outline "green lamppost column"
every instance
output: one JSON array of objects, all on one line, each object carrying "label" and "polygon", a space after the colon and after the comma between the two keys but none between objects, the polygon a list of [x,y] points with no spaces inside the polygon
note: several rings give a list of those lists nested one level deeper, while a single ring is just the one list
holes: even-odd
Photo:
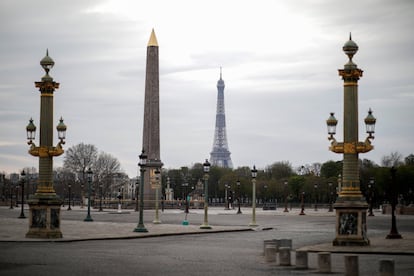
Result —
[{"label": "green lamppost column", "polygon": [[248,225],[254,227],[258,226],[256,222],[256,183],[257,171],[255,166],[254,165],[252,171],[251,169],[252,181],[252,222]]},{"label": "green lamppost column", "polygon": [[143,149],[142,152],[139,157],[140,161],[139,163],[140,171],[139,200],[140,200],[139,205],[139,221],[137,226],[134,230],[134,232],[148,232],[144,225],[143,219],[144,199],[144,176],[147,158],[147,156],[144,151]]},{"label": "green lamppost column", "polygon": [[89,222],[93,221],[93,220],[90,213],[91,201],[91,186],[93,173],[90,167],[87,172],[88,186],[88,204],[87,215],[84,221]]},{"label": "green lamppost column", "polygon": [[155,173],[155,181],[154,186],[155,184],[155,218],[153,222],[155,224],[161,224],[161,222],[159,218],[159,190],[161,186],[160,172],[159,168],[156,168]]},{"label": "green lamppost column", "polygon": [[208,223],[208,183],[210,167],[210,164],[207,159],[203,165],[204,175],[204,221],[202,225],[201,224],[200,229],[210,229],[212,228]]},{"label": "green lamppost column", "polygon": [[371,142],[373,138],[374,128],[376,120],[372,115],[372,111],[370,109],[365,120],[368,136],[364,142],[359,142],[358,131],[358,81],[364,72],[351,60],[358,50],[357,44],[350,37],[343,47],[343,50],[350,60],[344,65],[344,69],[339,69],[339,74],[344,81],[344,112],[343,119],[344,125],[343,142],[337,142],[334,137],[336,130],[337,121],[332,112],[327,121],[329,139],[331,142],[330,150],[336,153],[343,154],[343,167],[340,193],[334,205],[336,212],[336,237],[332,245],[344,246],[351,245],[370,245],[367,235],[366,216],[366,212],[368,205],[360,190],[359,163],[359,153],[363,153],[368,152],[373,149]]},{"label": "green lamppost column", "polygon": [[59,124],[57,125],[58,137],[60,141],[57,146],[53,146],[53,98],[55,89],[59,88],[59,83],[55,82],[52,77],[48,74],[50,70],[54,65],[54,61],[48,56],[48,50],[45,57],[40,61],[40,65],[42,66],[46,73],[42,78],[40,82],[35,82],[35,87],[38,88],[41,94],[40,103],[40,145],[36,146],[34,143],[36,127],[31,118],[27,127],[26,126],[28,143],[30,145],[29,154],[39,158],[39,176],[37,188],[35,195],[30,197],[28,203],[30,208],[29,223],[29,230],[25,237],[32,238],[61,238],[62,234],[60,230],[60,208],[62,201],[56,194],[53,185],[53,157],[61,155],[64,152],[62,146],[64,142],[66,130],[66,126],[61,118]]},{"label": "green lamppost column", "polygon": [[[24,170],[23,170],[21,174],[22,179],[21,180],[21,211],[20,216],[17,218],[26,218],[24,214],[24,189],[26,177],[26,174]],[[17,201],[17,198],[16,199]]]}]

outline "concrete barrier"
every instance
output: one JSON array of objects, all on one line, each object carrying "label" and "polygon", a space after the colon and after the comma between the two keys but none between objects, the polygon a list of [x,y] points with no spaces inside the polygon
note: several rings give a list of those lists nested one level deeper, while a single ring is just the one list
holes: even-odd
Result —
[{"label": "concrete barrier", "polygon": [[358,256],[356,255],[344,255],[345,265],[345,276],[358,276],[359,274],[359,265]]},{"label": "concrete barrier", "polygon": [[265,250],[265,261],[268,262],[276,262],[277,250],[277,246],[273,244],[267,244]]},{"label": "concrete barrier", "polygon": [[292,239],[280,239],[279,242],[279,247],[290,247],[288,248],[292,249]]},{"label": "concrete barrier", "polygon": [[330,273],[331,271],[331,253],[329,252],[321,252],[319,253],[318,254],[318,268],[319,272],[324,273]]},{"label": "concrete barrier", "polygon": [[379,268],[380,276],[394,276],[394,260],[392,259],[381,259],[379,264]]},{"label": "concrete barrier", "polygon": [[263,254],[265,257],[266,253],[266,249],[267,245],[272,245],[276,247],[276,252],[277,252],[280,245],[280,240],[276,239],[271,239],[273,240],[264,240],[263,247]]},{"label": "concrete barrier", "polygon": [[308,252],[303,250],[299,250],[297,251],[296,252],[296,262],[295,262],[297,270],[298,269],[308,269]]},{"label": "concrete barrier", "polygon": [[290,266],[291,264],[291,252],[290,254],[291,248],[287,247],[280,247],[279,250],[279,265],[282,266]]}]

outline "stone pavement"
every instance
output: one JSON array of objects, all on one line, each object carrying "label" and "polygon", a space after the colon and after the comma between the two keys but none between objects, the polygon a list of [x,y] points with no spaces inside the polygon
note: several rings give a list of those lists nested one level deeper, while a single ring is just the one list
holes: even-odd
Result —
[{"label": "stone pavement", "polygon": [[[61,220],[61,229],[64,229],[62,239],[35,239],[25,238],[25,235],[28,230],[27,219],[0,217],[0,242],[43,242],[47,241],[62,242],[93,240],[126,239],[178,235],[226,232],[261,230],[260,227],[256,229],[246,226],[220,226],[214,225],[212,229],[200,229],[198,225],[164,224],[156,224],[148,223],[144,225],[148,229],[148,233],[138,233],[133,231],[138,223],[102,222],[95,221],[85,223],[84,221],[74,220]],[[393,240],[387,239],[383,236],[369,236],[371,246],[334,246],[330,243],[318,244],[297,248],[311,252],[353,253],[358,254],[382,254],[405,255],[414,255],[414,233],[404,233],[403,240]],[[234,212],[234,210],[226,211],[219,208],[212,208],[208,210],[210,215]],[[308,214],[317,216],[323,212],[312,212],[308,210]],[[202,214],[203,210],[190,210],[191,213],[198,213]],[[257,213],[270,214],[269,212],[257,210]],[[282,215],[297,215],[294,211]],[[183,212],[179,210],[167,210],[170,212]],[[248,213],[250,209],[243,209],[243,213]],[[327,214],[334,216],[334,213]]]}]

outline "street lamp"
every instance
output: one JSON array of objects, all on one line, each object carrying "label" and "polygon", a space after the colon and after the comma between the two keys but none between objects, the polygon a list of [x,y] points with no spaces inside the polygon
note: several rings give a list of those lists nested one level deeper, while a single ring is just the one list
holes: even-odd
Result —
[{"label": "street lamp", "polygon": [[365,153],[372,150],[371,140],[374,139],[373,132],[374,134],[376,120],[369,108],[368,115],[365,119],[366,129],[368,135],[364,142],[359,142],[358,131],[358,79],[363,76],[363,71],[359,69],[352,59],[358,50],[358,46],[352,39],[350,34],[349,40],[343,45],[343,50],[349,59],[343,69],[339,69],[339,74],[342,78],[344,82],[343,142],[337,142],[334,137],[336,130],[337,120],[332,112],[327,120],[328,134],[328,139],[331,143],[330,150],[336,153],[343,154],[342,183],[339,195],[334,206],[336,210],[336,237],[332,244],[336,246],[365,245],[370,245],[367,235],[366,226],[366,212],[368,205],[360,190],[359,163],[359,153]]},{"label": "street lamp", "polygon": [[87,172],[88,188],[88,204],[87,215],[84,221],[88,222],[93,221],[93,220],[90,214],[91,200],[91,186],[93,173],[90,167],[89,168]]},{"label": "street lamp", "polygon": [[184,187],[183,190],[183,198],[185,203],[184,210],[184,211],[187,215],[189,212],[189,204],[187,196],[188,194],[187,187],[188,189],[188,181],[187,183],[186,179],[184,183],[182,183],[182,187]]},{"label": "street lamp", "polygon": [[41,94],[40,105],[40,132],[39,147],[34,144],[36,127],[31,118],[26,128],[28,145],[30,145],[29,154],[39,158],[39,176],[37,189],[35,195],[28,200],[30,211],[29,230],[25,237],[32,238],[61,238],[62,234],[60,230],[60,211],[62,200],[57,196],[53,186],[53,157],[62,155],[64,151],[61,145],[65,144],[66,127],[61,117],[56,128],[57,129],[59,141],[57,146],[53,146],[53,103],[54,91],[59,88],[59,83],[55,82],[49,74],[55,63],[46,50],[46,56],[39,62],[46,73],[42,78],[40,82],[35,82],[35,87],[39,89]]},{"label": "street lamp", "polygon": [[285,207],[284,212],[289,212],[288,209],[288,182],[286,181],[284,182],[285,192]]},{"label": "street lamp", "polygon": [[[22,180],[21,181],[21,212],[19,217],[17,218],[26,218],[24,214],[24,190],[26,175],[25,171],[23,170],[21,173]],[[17,198],[16,199],[17,201]]]},{"label": "street lamp", "polygon": [[69,182],[68,187],[69,196],[68,194],[69,202],[67,210],[72,210],[71,207],[71,185]]},{"label": "street lamp", "polygon": [[373,196],[374,184],[375,182],[373,178],[370,178],[368,186],[369,198],[369,212],[368,216],[374,216],[373,209]]},{"label": "street lamp", "polygon": [[10,201],[10,205],[9,209],[13,209],[14,208],[13,205],[13,186],[11,180],[9,183],[9,189]]},{"label": "street lamp", "polygon": [[210,168],[211,164],[209,162],[207,158],[203,164],[204,178],[204,221],[202,225],[201,224],[200,229],[209,229],[213,228],[208,224],[208,183]]},{"label": "street lamp", "polygon": [[332,183],[330,182],[328,183],[329,189],[329,208],[328,212],[333,212],[333,198]]},{"label": "street lamp", "polygon": [[238,195],[238,209],[237,214],[242,214],[241,207],[241,203],[240,201],[241,199],[240,195],[241,191],[241,187],[240,189],[241,184],[240,180],[237,180],[236,185],[237,185]]},{"label": "street lamp", "polygon": [[318,196],[317,192],[318,194],[317,190],[318,188],[318,184],[314,184],[315,198],[315,207],[314,205],[315,209],[313,210],[318,211],[317,206]]},{"label": "street lamp", "polygon": [[142,152],[139,156],[140,162],[139,160],[140,174],[140,183],[139,188],[140,188],[139,192],[140,204],[139,217],[139,221],[137,227],[132,231],[137,232],[148,232],[144,225],[143,219],[144,199],[144,176],[147,158],[147,156],[144,151],[143,149]]},{"label": "street lamp", "polygon": [[229,210],[230,209],[229,206],[228,194],[228,190],[230,187],[227,183],[223,186],[225,186],[225,210]]},{"label": "street lamp", "polygon": [[255,166],[254,164],[252,171],[251,169],[252,183],[252,220],[249,226],[254,226],[252,227],[258,226],[256,222],[256,183],[257,171]]},{"label": "street lamp", "polygon": [[138,195],[139,183],[138,176],[135,183],[135,211],[137,212],[139,210],[138,201]]},{"label": "street lamp", "polygon": [[153,222],[155,224],[160,224],[161,222],[159,218],[159,191],[161,184],[161,179],[160,175],[161,173],[158,167],[157,167],[155,171],[155,182],[156,187],[155,188],[155,218]]},{"label": "street lamp", "polygon": [[299,215],[305,215],[304,210],[305,210],[304,205],[304,200],[305,192],[302,192],[301,195],[301,211]]},{"label": "street lamp", "polygon": [[99,184],[100,190],[100,197],[99,210],[100,212],[103,211],[102,205],[103,189],[103,184],[101,183]]},{"label": "street lamp", "polygon": [[402,239],[402,237],[399,233],[397,229],[395,211],[397,203],[398,191],[398,184],[396,180],[396,171],[398,170],[393,167],[390,169],[391,175],[391,184],[389,188],[389,195],[391,203],[391,220],[392,218],[391,224],[391,228],[390,232],[386,237],[386,239]]}]

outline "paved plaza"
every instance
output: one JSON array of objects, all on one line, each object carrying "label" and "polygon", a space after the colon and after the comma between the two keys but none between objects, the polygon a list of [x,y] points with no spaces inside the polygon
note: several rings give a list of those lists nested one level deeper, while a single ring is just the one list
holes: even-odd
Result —
[{"label": "paved plaza", "polygon": [[[344,254],[357,254],[359,258],[360,275],[378,275],[380,259],[394,259],[396,275],[412,275],[414,271],[414,216],[398,216],[397,221],[402,240],[385,240],[390,228],[390,216],[376,212],[374,217],[368,217],[368,234],[371,242],[371,246],[355,247],[345,247],[333,246],[335,214],[324,209],[315,210],[311,209],[305,210],[306,216],[299,216],[299,210],[295,209],[285,214],[282,207],[274,211],[264,211],[258,208],[256,212],[258,227],[252,228],[248,226],[251,219],[251,208],[242,208],[243,214],[237,215],[235,210],[225,210],[221,207],[209,208],[209,222],[213,229],[198,229],[203,219],[203,210],[191,210],[187,217],[190,225],[182,225],[185,215],[182,210],[172,209],[159,213],[163,224],[152,224],[154,210],[145,210],[144,220],[148,233],[137,233],[132,230],[137,226],[138,212],[123,209],[121,214],[115,210],[91,211],[93,222],[83,222],[87,208],[74,207],[71,212],[62,207],[62,239],[46,240],[24,238],[28,228],[28,219],[18,219],[20,208],[11,209],[2,205],[0,209],[0,275],[112,275],[219,275],[223,272],[227,275],[318,275],[317,252],[332,252],[332,272],[337,275],[344,275]],[[277,262],[273,263],[266,262],[263,253],[263,240],[292,238],[292,266],[286,267],[279,266]],[[300,249],[309,251],[309,270],[295,270],[295,251]],[[110,268],[102,269],[111,263],[116,268],[115,272]],[[101,266],[95,270],[90,268],[91,264]],[[56,260],[56,253],[64,259]],[[133,255],[140,260],[131,259]],[[75,266],[70,264],[77,261]]]}]

